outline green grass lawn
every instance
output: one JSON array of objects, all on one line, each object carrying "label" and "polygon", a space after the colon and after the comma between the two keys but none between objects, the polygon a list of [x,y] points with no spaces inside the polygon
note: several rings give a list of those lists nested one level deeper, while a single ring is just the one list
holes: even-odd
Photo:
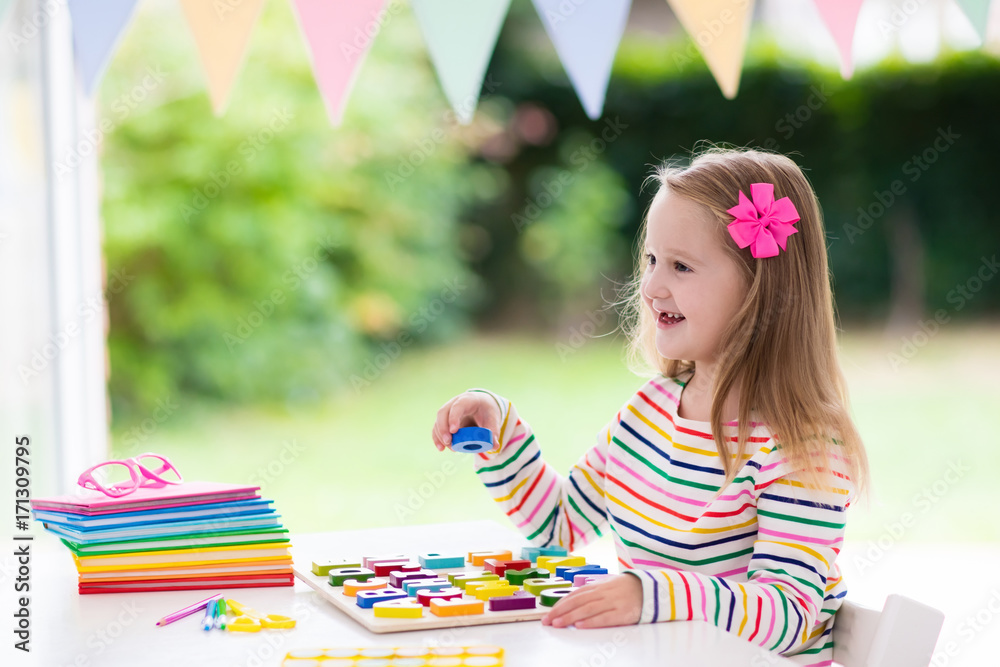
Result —
[{"label": "green grass lawn", "polygon": [[[293,533],[485,518],[506,520],[474,476],[469,456],[436,452],[429,435],[437,409],[450,397],[473,386],[485,386],[515,401],[522,418],[531,424],[548,461],[565,471],[595,441],[596,433],[644,381],[625,369],[621,339],[593,339],[562,361],[555,340],[522,337],[478,338],[450,346],[407,350],[369,385],[358,392],[348,391],[308,406],[262,405],[222,408],[172,399],[179,407],[162,423],[135,438],[137,424],[114,424],[115,455],[154,451],[170,456],[187,478],[259,483]],[[870,501],[852,509],[847,539],[873,541],[907,518],[901,540],[1000,540],[1000,522],[992,518],[994,472],[1000,468],[1000,437],[990,420],[1000,406],[1000,328],[950,326],[937,334],[906,363],[894,370],[887,354],[899,351],[901,340],[863,332],[843,335],[841,360],[850,385],[852,409],[871,457],[874,483]],[[963,473],[958,477],[944,475],[952,463]]]}]

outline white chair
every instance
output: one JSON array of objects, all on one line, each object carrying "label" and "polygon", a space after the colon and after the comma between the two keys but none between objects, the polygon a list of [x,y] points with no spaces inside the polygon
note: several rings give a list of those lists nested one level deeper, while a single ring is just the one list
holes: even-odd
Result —
[{"label": "white chair", "polygon": [[835,616],[833,633],[834,647],[834,662],[845,667],[925,667],[929,664],[940,633],[944,618],[943,612],[902,595],[889,595],[881,612],[844,600]]}]

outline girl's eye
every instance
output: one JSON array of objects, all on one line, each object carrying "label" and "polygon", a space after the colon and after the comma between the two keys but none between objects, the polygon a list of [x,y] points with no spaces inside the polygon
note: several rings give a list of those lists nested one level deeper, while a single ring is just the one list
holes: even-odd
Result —
[{"label": "girl's eye", "polygon": [[690,269],[683,264],[679,262],[675,262],[674,264],[676,269],[677,268],[683,272],[690,272]]},{"label": "girl's eye", "polygon": [[647,264],[650,266],[655,265],[655,256],[647,252],[646,256]]}]

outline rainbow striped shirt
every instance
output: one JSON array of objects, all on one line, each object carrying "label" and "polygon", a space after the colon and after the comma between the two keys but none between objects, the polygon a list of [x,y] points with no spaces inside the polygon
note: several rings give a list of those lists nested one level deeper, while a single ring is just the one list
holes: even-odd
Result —
[{"label": "rainbow striped shirt", "polygon": [[533,545],[559,544],[571,550],[597,539],[610,529],[623,571],[639,577],[644,595],[640,623],[679,620],[704,620],[804,665],[832,665],[832,619],[847,591],[836,562],[843,541],[846,509],[854,499],[855,487],[843,470],[835,470],[842,487],[827,491],[807,490],[794,478],[765,424],[754,422],[749,449],[737,477],[719,493],[724,471],[707,423],[680,418],[676,411],[689,374],[673,378],[658,376],[645,383],[598,434],[597,443],[585,453],[565,478],[546,463],[531,429],[510,401],[493,394],[502,406],[501,451],[475,457],[476,472],[494,498]]}]

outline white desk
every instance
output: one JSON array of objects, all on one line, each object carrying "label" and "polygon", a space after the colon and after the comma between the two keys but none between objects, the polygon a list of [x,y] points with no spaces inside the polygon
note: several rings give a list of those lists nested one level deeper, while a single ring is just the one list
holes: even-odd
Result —
[{"label": "white desk", "polygon": [[[505,647],[507,667],[563,665],[575,667],[605,667],[609,665],[664,665],[720,667],[787,665],[794,663],[704,622],[672,622],[601,629],[550,628],[535,621],[389,634],[371,634],[299,582],[293,587],[226,590],[228,595],[263,612],[289,615],[299,619],[295,630],[264,630],[257,634],[200,630],[200,613],[158,629],[154,623],[163,616],[215,592],[186,591],[139,594],[79,595],[76,591],[76,574],[69,552],[50,535],[36,535],[32,567],[32,654],[12,650],[11,616],[6,613],[3,665],[81,666],[194,665],[257,667],[278,666],[288,650],[331,646],[496,644]],[[521,545],[526,543],[512,530],[490,521],[479,521],[292,536],[294,558],[320,552],[331,558],[393,552],[464,551]],[[599,563],[612,565],[617,561],[605,543],[578,552]],[[5,599],[11,590],[10,580],[4,581]]]}]

